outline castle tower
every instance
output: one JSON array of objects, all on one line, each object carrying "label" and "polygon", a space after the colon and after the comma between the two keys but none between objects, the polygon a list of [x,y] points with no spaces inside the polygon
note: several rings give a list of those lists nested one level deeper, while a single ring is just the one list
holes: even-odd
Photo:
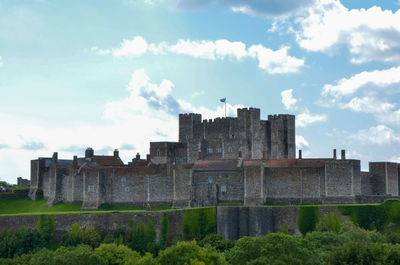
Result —
[{"label": "castle tower", "polygon": [[270,123],[270,152],[269,157],[278,159],[281,158],[288,158],[292,159],[295,158],[295,152],[296,148],[295,143],[295,115],[281,114],[279,115],[269,115],[268,120]]},{"label": "castle tower", "polygon": [[179,142],[185,142],[190,139],[193,139],[194,127],[195,124],[200,124],[202,118],[201,114],[190,113],[188,114],[179,114]]}]

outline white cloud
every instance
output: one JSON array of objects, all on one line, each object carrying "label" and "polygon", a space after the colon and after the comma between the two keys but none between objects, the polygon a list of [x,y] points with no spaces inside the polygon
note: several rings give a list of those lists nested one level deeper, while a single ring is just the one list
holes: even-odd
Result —
[{"label": "white cloud", "polygon": [[335,85],[328,84],[324,85],[322,93],[323,96],[328,96],[338,97],[345,96],[353,94],[361,89],[367,85],[372,84],[379,88],[385,89],[385,87],[395,84],[400,84],[400,67],[393,67],[393,68],[382,70],[366,71],[356,74],[350,78],[343,78],[335,82]]},{"label": "white cloud", "polygon": [[324,114],[311,114],[307,109],[305,112],[297,115],[296,118],[296,126],[299,127],[303,127],[303,128],[314,123],[326,121],[327,120],[327,116]]},{"label": "white cloud", "polygon": [[1,55],[0,57],[0,67],[3,67],[4,64],[3,63]]},{"label": "white cloud", "polygon": [[372,114],[380,123],[392,124],[398,126],[400,125],[400,110],[395,102],[391,102],[393,97],[400,94],[400,67],[394,67],[389,69],[370,71],[365,71],[354,75],[349,78],[343,78],[331,84],[324,85],[321,93],[322,97],[320,101],[324,103],[328,106],[336,106],[342,109],[348,109],[359,112]]},{"label": "white cloud", "polygon": [[297,72],[304,66],[305,60],[288,55],[289,46],[285,46],[277,50],[273,50],[265,47],[261,44],[253,45],[246,49],[246,43],[235,41],[229,41],[225,39],[221,39],[214,41],[203,40],[197,41],[186,39],[188,40],[179,39],[176,44],[169,45],[165,42],[161,42],[157,44],[153,43],[148,43],[142,36],[136,36],[131,40],[123,40],[119,48],[109,49],[100,49],[95,46],[91,48],[91,51],[97,54],[104,55],[111,54],[115,57],[119,58],[126,57],[135,57],[143,55],[147,53],[157,54],[177,54],[190,56],[194,58],[198,58],[212,60],[223,60],[227,58],[232,60],[241,61],[245,58],[251,58],[257,60],[259,68],[270,74],[276,74],[293,73]]},{"label": "white cloud", "polygon": [[307,140],[302,136],[301,135],[297,135],[295,136],[296,144],[296,148],[299,149],[308,149],[310,145],[309,144]]},{"label": "white cloud", "polygon": [[234,12],[239,12],[248,15],[264,17],[285,17],[298,12],[311,5],[315,0],[304,0],[300,1],[296,0],[278,0],[280,1],[272,0],[253,1],[243,0],[170,0],[143,0],[150,5],[161,4],[174,8],[204,8],[208,6],[217,6],[229,8]]},{"label": "white cloud", "polygon": [[146,53],[148,49],[148,45],[146,41],[146,40],[139,36],[135,36],[132,40],[123,40],[120,48],[114,50],[112,53],[114,57],[131,56],[139,56]]},{"label": "white cloud", "polygon": [[347,46],[349,51],[353,56],[351,61],[355,63],[359,63],[376,60],[377,61],[400,61],[400,10],[394,13],[390,10],[382,10],[380,7],[374,6],[368,9],[349,9],[344,6],[337,0],[320,0],[309,8],[306,16],[297,20],[300,25],[300,29],[296,31],[297,41],[302,48],[313,51],[329,52],[339,44],[343,44]]},{"label": "white cloud", "polygon": [[347,137],[351,140],[355,140],[367,145],[371,144],[382,145],[387,145],[395,143],[400,143],[400,135],[396,134],[394,130],[384,125],[376,125],[378,126],[371,127],[367,129],[360,130],[353,134],[351,134]]},{"label": "white cloud", "polygon": [[293,94],[293,89],[288,89],[281,92],[282,104],[284,105],[285,109],[289,110],[297,108],[296,107],[297,99],[294,98],[292,92]]},{"label": "white cloud", "polygon": [[254,45],[249,48],[249,56],[257,59],[259,63],[258,66],[262,69],[269,73],[273,74],[292,73],[298,72],[300,68],[304,66],[304,59],[300,59],[295,57],[289,56],[287,53],[289,47],[285,46],[275,51],[265,47],[259,44],[260,45]]},{"label": "white cloud", "polygon": [[[129,161],[139,152],[143,155],[148,153],[150,141],[176,141],[178,129],[178,112],[192,112],[201,113],[204,119],[207,119],[224,116],[224,107],[222,103],[215,109],[211,109],[201,106],[194,106],[182,99],[176,99],[172,96],[173,84],[170,80],[163,80],[158,84],[153,83],[142,68],[133,72],[127,87],[129,94],[125,99],[111,101],[107,103],[102,114],[103,121],[101,125],[96,124],[74,125],[67,127],[56,127],[44,121],[36,121],[30,118],[24,118],[12,115],[0,113],[0,123],[8,125],[3,127],[0,136],[0,149],[7,150],[0,152],[0,172],[5,179],[10,182],[16,182],[16,176],[29,177],[29,160],[39,157],[50,157],[54,151],[59,151],[59,158],[71,159],[76,154],[82,157],[85,147],[89,146],[94,148],[96,154],[110,154],[114,148],[120,148],[120,155],[125,162]],[[236,109],[244,106],[227,104],[227,115],[236,116]]]}]

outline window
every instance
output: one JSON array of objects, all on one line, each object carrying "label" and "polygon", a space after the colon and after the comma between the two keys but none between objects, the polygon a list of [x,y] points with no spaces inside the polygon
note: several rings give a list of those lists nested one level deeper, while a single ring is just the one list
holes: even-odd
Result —
[{"label": "window", "polygon": [[218,138],[222,138],[222,134],[220,133],[218,136]]},{"label": "window", "polygon": [[221,187],[221,192],[224,192],[225,194],[226,190],[226,186],[224,185],[222,186]]},{"label": "window", "polygon": [[222,149],[223,148],[219,147],[217,148],[216,149],[217,154],[218,153],[222,153]]},{"label": "window", "polygon": [[233,149],[232,151],[232,147],[228,147],[228,152],[231,153],[232,153]]},{"label": "window", "polygon": [[209,154],[213,153],[213,148],[208,148],[208,153],[211,153]]},{"label": "window", "polygon": [[209,184],[212,184],[213,183],[213,179],[212,176],[209,176],[208,181]]},{"label": "window", "polygon": [[156,154],[156,156],[161,156],[160,149],[157,149]]},{"label": "window", "polygon": [[186,140],[190,139],[189,138],[189,135],[185,135]]},{"label": "window", "polygon": [[129,187],[125,187],[125,192],[129,192]]},{"label": "window", "polygon": [[231,136],[232,139],[235,139],[235,135],[233,133]]},{"label": "window", "polygon": [[88,192],[94,192],[95,190],[95,189],[94,185],[88,185]]},{"label": "window", "polygon": [[187,163],[187,158],[185,158],[187,157],[183,158],[183,163]]},{"label": "window", "polygon": [[126,183],[126,177],[122,177],[121,180],[122,183]]}]

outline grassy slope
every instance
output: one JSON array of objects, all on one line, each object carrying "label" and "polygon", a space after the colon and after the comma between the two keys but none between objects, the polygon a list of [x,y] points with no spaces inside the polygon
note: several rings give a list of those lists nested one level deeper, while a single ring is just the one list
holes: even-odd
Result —
[{"label": "grassy slope", "polygon": [[[136,207],[125,206],[105,205],[101,205],[98,210],[86,211],[80,211],[81,204],[71,204],[59,203],[50,208],[46,204],[46,200],[42,198],[34,201],[26,197],[24,198],[14,198],[0,199],[0,216],[5,215],[18,215],[41,214],[57,214],[80,213],[92,213],[115,212],[140,211],[144,211],[144,208]],[[168,206],[163,207],[153,207],[152,211],[166,210],[171,208]]]}]

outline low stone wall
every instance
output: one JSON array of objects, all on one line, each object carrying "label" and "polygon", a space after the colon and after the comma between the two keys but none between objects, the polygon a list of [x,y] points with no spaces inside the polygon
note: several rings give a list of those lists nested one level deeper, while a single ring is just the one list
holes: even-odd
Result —
[{"label": "low stone wall", "polygon": [[27,197],[29,192],[29,189],[23,190],[13,190],[12,192],[8,192],[0,193],[0,199],[3,198],[18,198]]},{"label": "low stone wall", "polygon": [[[300,235],[297,225],[299,206],[218,206],[216,212],[216,224],[217,232],[229,240],[236,240],[245,236],[259,236],[280,231],[286,225],[290,234]],[[182,223],[185,210],[174,210],[176,211],[154,212],[99,213],[65,214],[55,215],[56,228],[55,229],[55,240],[60,240],[63,235],[71,229],[73,223],[78,223],[81,228],[85,228],[92,227],[104,233],[115,230],[118,223],[127,229],[131,219],[136,223],[153,221],[157,236],[159,238],[161,221],[163,214],[167,215],[169,220],[169,241],[182,234]],[[0,216],[0,231],[5,230],[14,231],[23,225],[27,228],[35,228],[39,215],[22,215],[20,216]],[[336,206],[318,206],[320,213],[328,213],[332,211],[341,216]]]},{"label": "low stone wall", "polygon": [[[78,223],[81,229],[92,227],[103,233],[115,230],[118,224],[123,226],[124,228],[128,228],[131,219],[136,223],[153,221],[156,233],[158,238],[160,234],[161,219],[164,214],[168,216],[169,224],[169,240],[173,240],[177,236],[182,234],[182,221],[185,210],[180,210],[176,211],[156,212],[141,212],[111,213],[93,213],[71,214],[63,214],[55,215],[55,240],[57,241],[72,228],[72,224]],[[19,216],[0,216],[0,231],[6,230],[11,231],[15,231],[22,226],[29,228],[34,229],[38,221],[39,215],[21,215]]]}]

